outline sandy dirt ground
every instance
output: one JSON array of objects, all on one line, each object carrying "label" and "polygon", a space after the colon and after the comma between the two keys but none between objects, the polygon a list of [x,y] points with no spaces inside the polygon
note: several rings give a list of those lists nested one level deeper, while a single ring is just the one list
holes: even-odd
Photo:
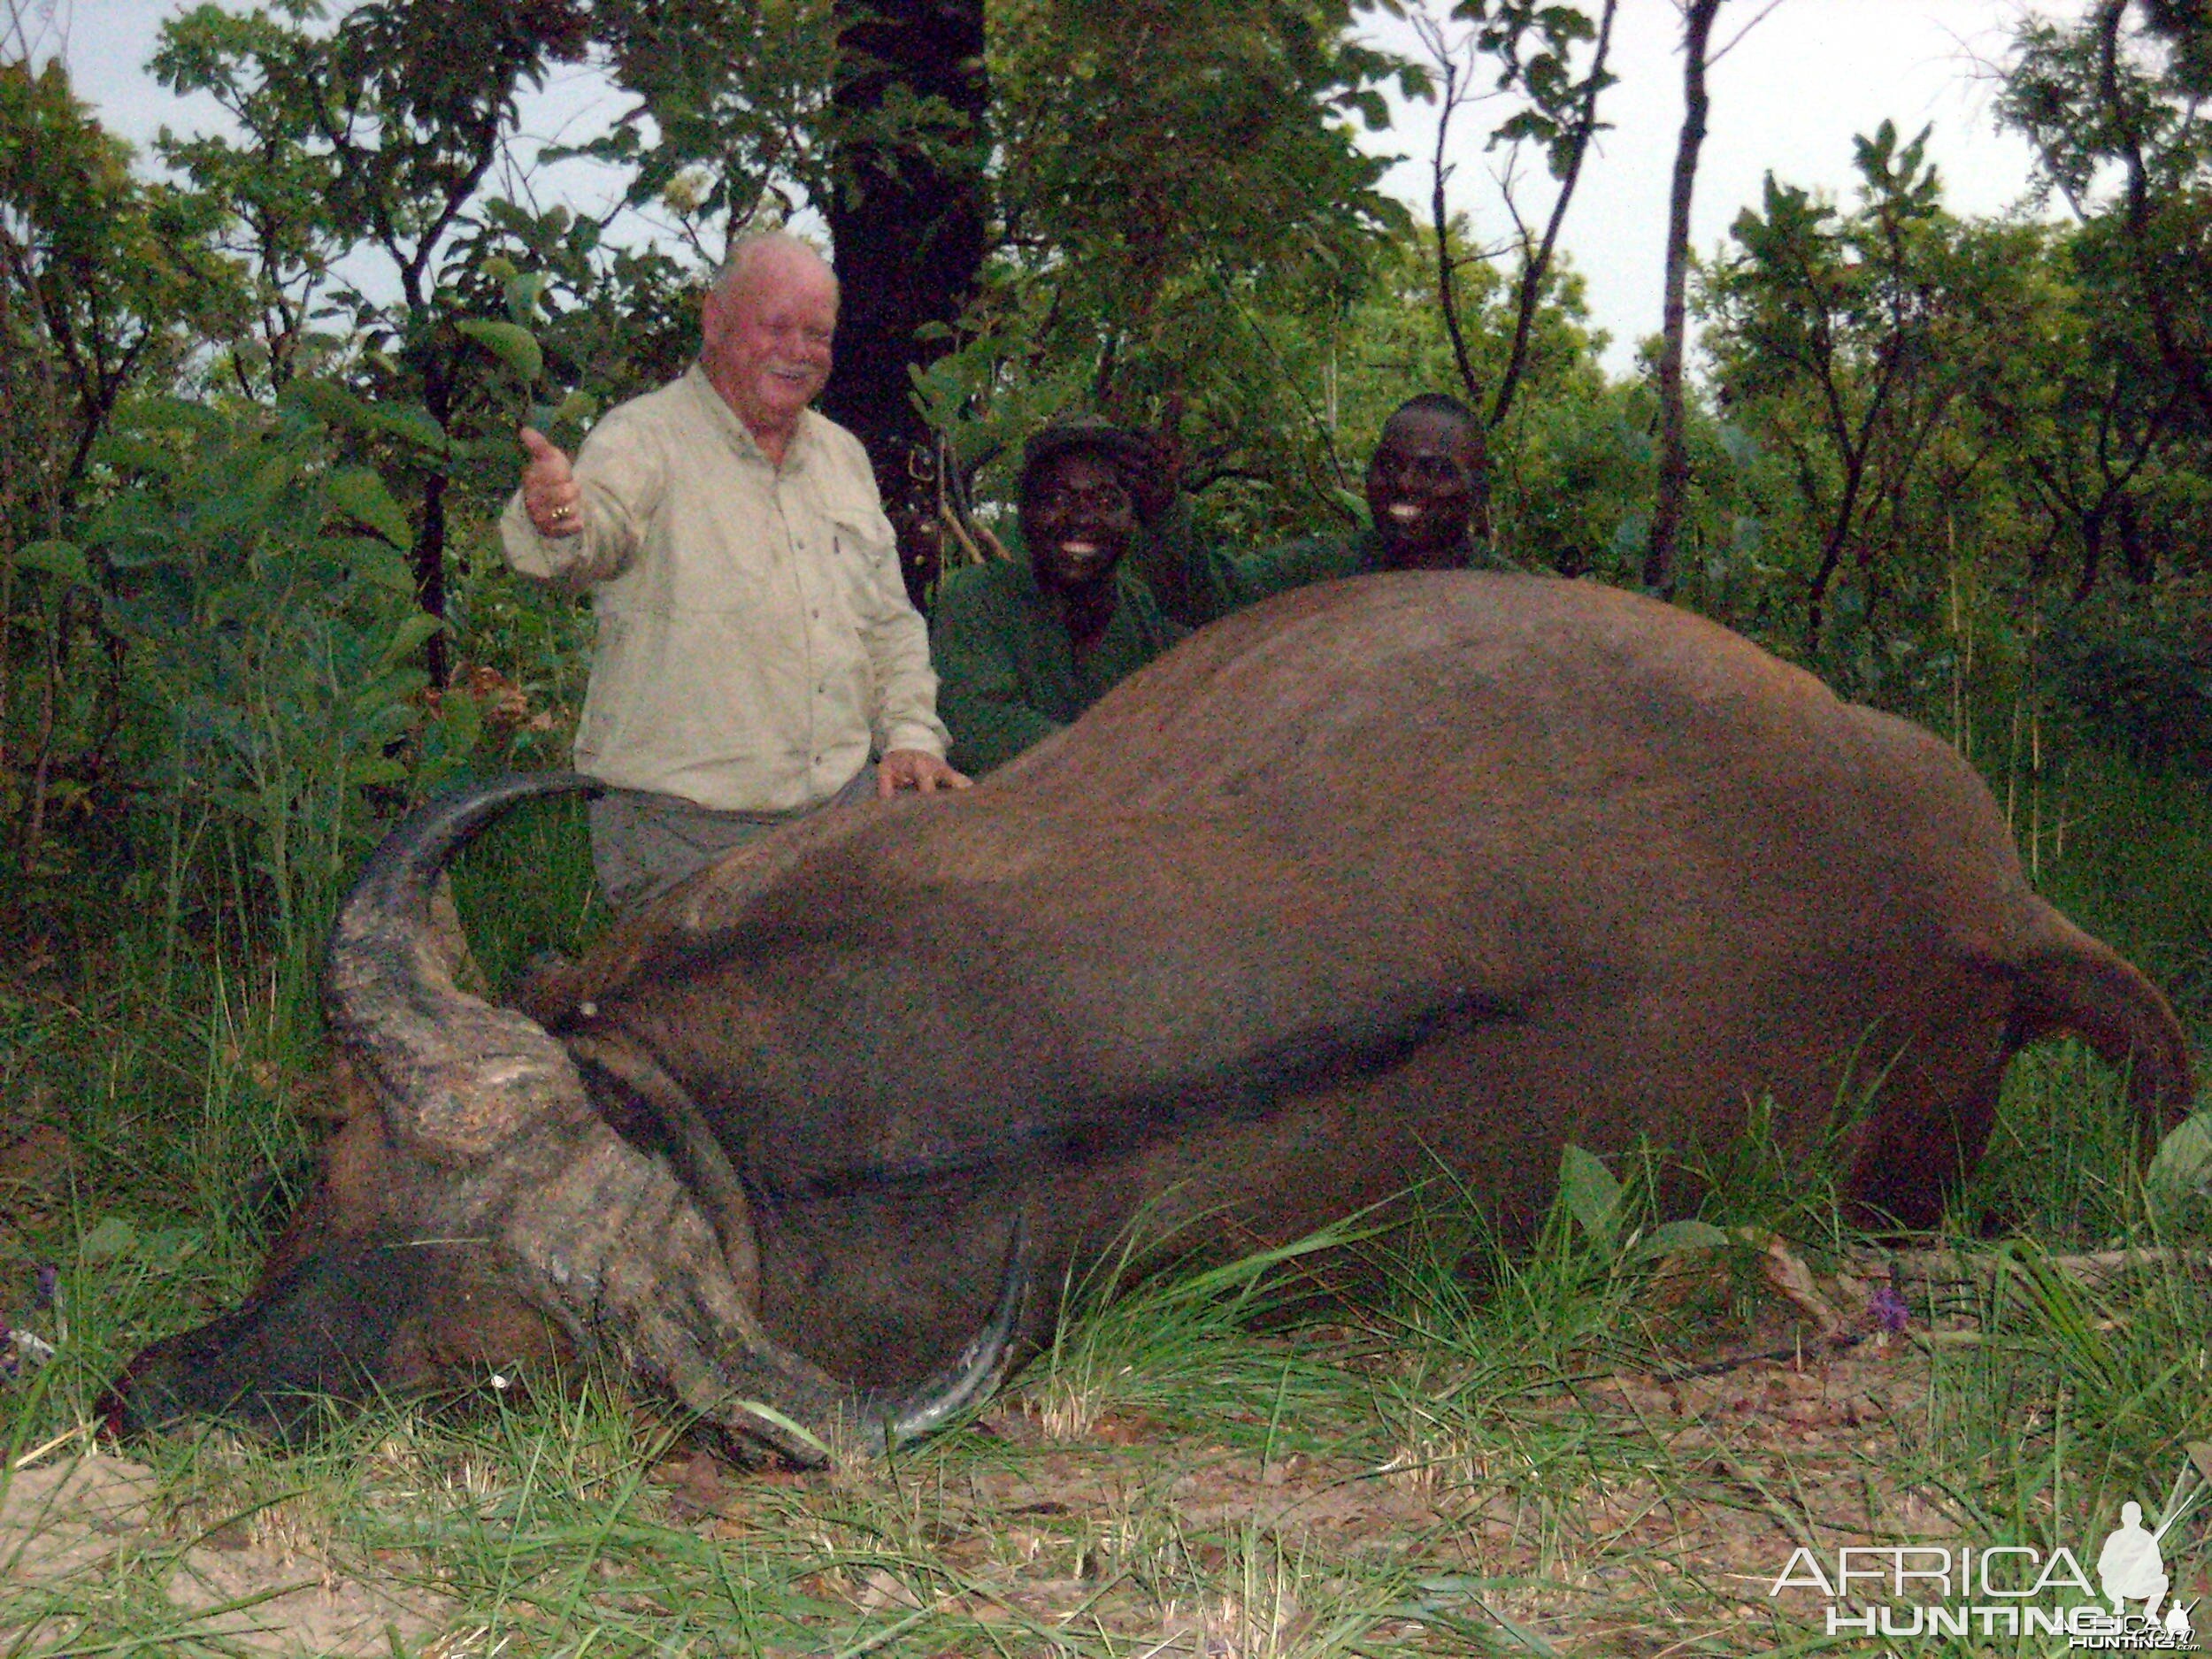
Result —
[{"label": "sandy dirt ground", "polygon": [[[1478,1445],[1411,1442],[1382,1466],[1294,1455],[1269,1462],[1137,1417],[1107,1415],[1078,1440],[1054,1440],[1018,1400],[986,1417],[954,1480],[908,1499],[942,1568],[927,1604],[983,1626],[1082,1627],[1134,1647],[1229,1659],[1294,1653],[1323,1634],[1340,1586],[1359,1563],[1403,1567],[1412,1599],[1369,1635],[1425,1648],[1422,1595],[1464,1623],[1532,1632],[1566,1652],[1656,1656],[1672,1651],[1759,1653],[1818,1630],[1822,1607],[1810,1591],[1771,1592],[1793,1549],[1905,1537],[1937,1542],[1960,1531],[1955,1507],[1886,1476],[1927,1402],[1928,1357],[1902,1342],[1824,1359],[1769,1361],[1677,1380],[1620,1373],[1525,1406],[1514,1431]],[[434,1563],[344,1559],[274,1509],[211,1523],[206,1510],[165,1502],[146,1466],[101,1452],[56,1460],[15,1474],[0,1505],[0,1578],[20,1586],[80,1587],[83,1616],[50,1623],[30,1650],[96,1633],[101,1596],[157,1594],[250,1653],[350,1655],[466,1654],[465,1611],[425,1588]],[[780,1547],[814,1525],[830,1560],[840,1551],[834,1512],[849,1512],[856,1478],[744,1471],[688,1445],[654,1467],[645,1508],[654,1520],[706,1539]],[[800,1588],[826,1603],[860,1609],[922,1607],[914,1578],[843,1563],[809,1575]],[[1157,1586],[1174,1579],[1205,1587],[1163,1602]],[[1559,1452],[1560,1429],[1584,1451]]]}]

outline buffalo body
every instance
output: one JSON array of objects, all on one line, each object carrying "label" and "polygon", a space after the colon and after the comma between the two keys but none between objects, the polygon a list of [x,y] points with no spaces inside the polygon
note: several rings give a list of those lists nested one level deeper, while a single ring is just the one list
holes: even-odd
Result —
[{"label": "buffalo body", "polygon": [[285,1388],[414,1385],[458,1356],[498,1360],[532,1321],[616,1350],[686,1402],[805,1455],[856,1422],[893,1433],[990,1386],[1013,1333],[1037,1332],[1064,1276],[1110,1249],[1132,1221],[1239,1247],[1287,1240],[1444,1172],[1512,1229],[1541,1212],[1563,1146],[1719,1150],[1763,1094],[1786,1153],[1811,1157],[1833,1133],[1847,1198],[1862,1216],[1924,1226],[1985,1141],[2006,1063],[2027,1041],[2065,1028],[2124,1065],[2146,1117],[2169,1122],[2192,1097],[2188,1052],[2169,1006],[2143,976],[2032,892],[1988,791],[1954,751],[1916,726],[1853,704],[1722,628],[1650,601],[1583,583],[1481,574],[1371,578],[1302,590],[1227,618],[1123,684],[1075,726],[963,795],[829,813],[742,849],[623,926],[575,971],[531,988],[528,1018],[460,995],[424,903],[439,859],[528,782],[434,812],[372,872],[333,945],[334,1018],[378,1104],[340,1140],[320,1197],[245,1310],[145,1356],[120,1392],[134,1416],[268,1400]]}]

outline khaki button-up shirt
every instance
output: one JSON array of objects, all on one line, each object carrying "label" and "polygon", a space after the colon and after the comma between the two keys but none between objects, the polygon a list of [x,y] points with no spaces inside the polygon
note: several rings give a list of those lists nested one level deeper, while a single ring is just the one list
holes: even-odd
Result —
[{"label": "khaki button-up shirt", "polygon": [[576,458],[582,531],[570,537],[538,535],[517,492],[500,522],[505,556],[515,571],[575,590],[591,587],[597,631],[593,670],[574,747],[577,768],[618,787],[674,795],[718,810],[784,811],[811,806],[835,794],[866,763],[871,749],[946,752],[924,625],[904,592],[893,540],[864,450],[851,434],[810,410],[777,467],[695,365],[680,380],[616,408],[588,436]]}]

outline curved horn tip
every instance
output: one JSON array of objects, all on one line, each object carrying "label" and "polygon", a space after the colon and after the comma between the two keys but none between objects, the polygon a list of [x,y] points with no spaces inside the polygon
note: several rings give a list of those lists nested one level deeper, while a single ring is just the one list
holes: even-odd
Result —
[{"label": "curved horn tip", "polygon": [[417,899],[426,902],[426,887],[437,871],[475,835],[511,807],[530,798],[568,793],[603,794],[609,787],[597,779],[571,772],[504,774],[485,781],[463,785],[433,797],[413,810],[386,836],[366,861],[343,910],[349,913],[365,901],[380,907]]},{"label": "curved horn tip", "polygon": [[880,1433],[888,1450],[939,1430],[955,1417],[991,1397],[1002,1384],[1015,1351],[1015,1340],[1026,1300],[1028,1281],[1028,1232],[1025,1216],[1018,1211],[1004,1260],[997,1303],[984,1328],[947,1370],[923,1384],[885,1417]]},{"label": "curved horn tip", "polygon": [[801,1468],[837,1470],[877,1461],[905,1445],[937,1431],[991,1396],[1001,1385],[1012,1356],[1029,1286],[1026,1218],[1018,1214],[1006,1255],[996,1303],[985,1326],[949,1365],[902,1396],[861,1394],[821,1421],[810,1425],[758,1399],[733,1399],[717,1415],[725,1427],[764,1446]]}]

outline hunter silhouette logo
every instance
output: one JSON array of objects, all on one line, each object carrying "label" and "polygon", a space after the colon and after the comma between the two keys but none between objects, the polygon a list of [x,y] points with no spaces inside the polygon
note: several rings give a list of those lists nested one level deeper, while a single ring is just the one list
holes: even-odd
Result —
[{"label": "hunter silhouette logo", "polygon": [[2115,1617],[2128,1613],[2128,1602],[2141,1601],[2140,1614],[2147,1625],[2185,1639],[2193,1634],[2187,1609],[2177,1601],[2161,1620],[2159,1610],[2170,1587],[2160,1542],[2187,1505],[2179,1506],[2153,1532],[2143,1526],[2141,1506],[2131,1500],[2123,1505],[2121,1525],[2108,1535],[2099,1552],[2097,1563],[2099,1583]]},{"label": "hunter silhouette logo", "polygon": [[1826,1634],[1885,1638],[2062,1635],[2072,1648],[2109,1651],[2196,1651],[2191,1605],[2175,1598],[2165,1552],[2176,1525],[2193,1509],[2212,1479],[2212,1445],[2193,1443],[2155,1530],[2146,1525],[2141,1503],[2130,1500],[2096,1551],[2094,1584],[2072,1550],[2062,1545],[2047,1551],[2024,1544],[1840,1547],[1828,1558],[1806,1547],[1796,1550],[1767,1594],[1773,1598],[1786,1590],[1814,1590],[1824,1602]]}]

